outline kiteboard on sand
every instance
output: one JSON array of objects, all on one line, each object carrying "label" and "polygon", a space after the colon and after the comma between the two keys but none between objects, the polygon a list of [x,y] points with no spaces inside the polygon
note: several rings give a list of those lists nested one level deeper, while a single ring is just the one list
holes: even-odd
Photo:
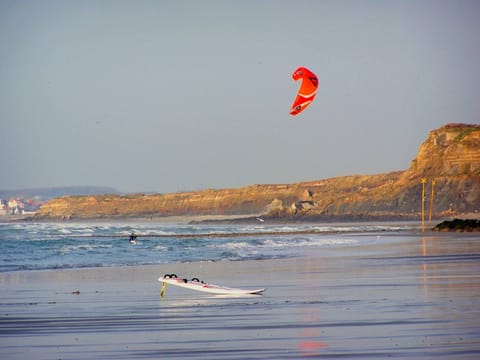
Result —
[{"label": "kiteboard on sand", "polygon": [[166,290],[167,284],[169,284],[189,289],[215,294],[224,295],[256,295],[260,294],[266,290],[264,289],[242,289],[225,287],[206,283],[201,281],[197,278],[192,278],[191,280],[180,278],[175,274],[167,274],[157,280],[162,281],[162,285],[161,296],[163,297]]}]

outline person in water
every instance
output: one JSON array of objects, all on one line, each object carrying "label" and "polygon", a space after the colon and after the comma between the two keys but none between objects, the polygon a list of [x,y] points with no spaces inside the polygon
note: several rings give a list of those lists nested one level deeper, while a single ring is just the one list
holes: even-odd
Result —
[{"label": "person in water", "polygon": [[130,236],[129,242],[133,244],[137,243],[136,242],[137,236],[133,231]]}]

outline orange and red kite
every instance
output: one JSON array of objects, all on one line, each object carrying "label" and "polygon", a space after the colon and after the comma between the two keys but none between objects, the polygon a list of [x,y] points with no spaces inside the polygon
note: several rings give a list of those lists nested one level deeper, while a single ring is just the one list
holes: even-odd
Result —
[{"label": "orange and red kite", "polygon": [[295,100],[290,110],[290,115],[297,115],[310,105],[313,101],[315,97],[319,83],[317,76],[311,71],[304,67],[300,67],[293,72],[292,77],[295,81],[301,80],[302,81]]}]

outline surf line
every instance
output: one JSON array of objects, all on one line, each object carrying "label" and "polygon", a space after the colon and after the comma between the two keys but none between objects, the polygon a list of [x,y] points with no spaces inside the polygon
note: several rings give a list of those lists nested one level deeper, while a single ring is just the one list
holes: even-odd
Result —
[{"label": "surf line", "polygon": [[[144,238],[195,238],[199,237],[206,238],[233,238],[237,237],[260,236],[267,236],[278,235],[282,236],[287,235],[298,235],[321,234],[328,234],[352,232],[358,232],[358,230],[346,231],[345,230],[339,231],[298,230],[294,231],[278,231],[256,232],[246,232],[224,233],[199,233],[177,234],[135,234],[139,237]],[[114,238],[125,237],[125,234],[99,234],[95,235],[77,235],[76,238],[89,238],[93,237]]]}]

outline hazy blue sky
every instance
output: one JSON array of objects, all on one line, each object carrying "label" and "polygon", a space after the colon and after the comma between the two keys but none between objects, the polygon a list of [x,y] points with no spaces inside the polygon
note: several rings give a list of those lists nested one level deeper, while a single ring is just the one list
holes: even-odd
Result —
[{"label": "hazy blue sky", "polygon": [[[480,123],[480,1],[360,1],[271,1],[251,0],[219,1],[120,1],[47,1],[0,0],[0,189],[79,185],[108,185],[125,192],[157,191],[162,192],[243,186],[258,183],[287,183],[360,173],[369,174],[407,169],[429,131],[450,122]],[[289,110],[299,85],[290,78],[297,66],[307,66],[319,76],[320,86],[315,103],[297,117],[289,116]]]}]

